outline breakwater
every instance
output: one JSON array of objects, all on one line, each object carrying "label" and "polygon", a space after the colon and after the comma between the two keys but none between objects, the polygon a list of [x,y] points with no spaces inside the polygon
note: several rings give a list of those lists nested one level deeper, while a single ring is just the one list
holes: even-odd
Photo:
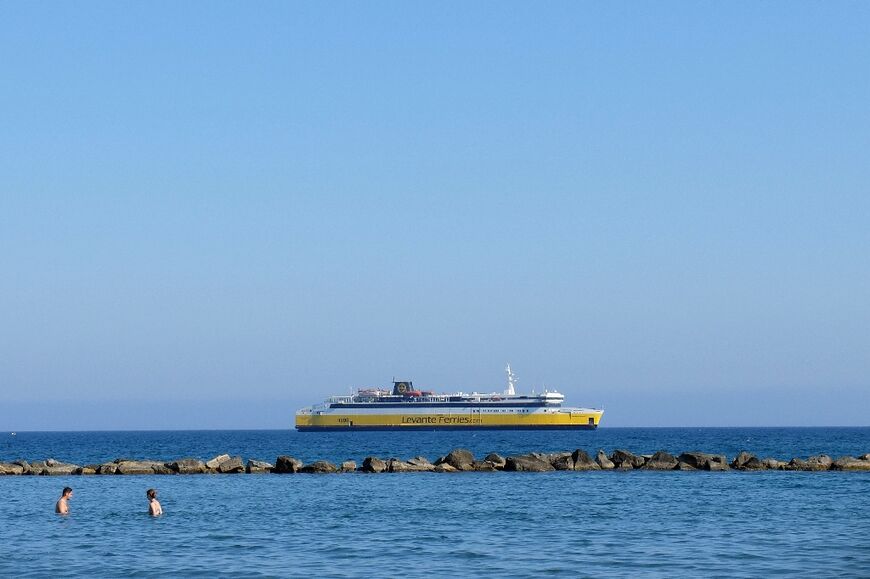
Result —
[{"label": "breakwater", "polygon": [[468,449],[455,449],[431,462],[426,457],[418,456],[406,460],[368,456],[358,465],[355,460],[347,460],[338,464],[323,460],[306,463],[287,455],[278,456],[274,463],[224,454],[205,461],[193,457],[169,461],[119,459],[99,464],[78,465],[55,460],[0,462],[0,475],[45,476],[100,475],[247,474],[326,474],[334,473],[493,472],[599,471],[604,470],[622,471],[641,470],[666,471],[759,471],[768,470],[791,471],[870,471],[870,453],[836,458],[823,454],[802,458],[796,457],[787,461],[774,458],[760,458],[744,450],[730,460],[724,455],[693,451],[675,455],[662,451],[651,454],[636,454],[619,448],[609,454],[600,449],[593,458],[584,450],[548,453],[531,453],[505,457],[493,452],[478,460]]}]

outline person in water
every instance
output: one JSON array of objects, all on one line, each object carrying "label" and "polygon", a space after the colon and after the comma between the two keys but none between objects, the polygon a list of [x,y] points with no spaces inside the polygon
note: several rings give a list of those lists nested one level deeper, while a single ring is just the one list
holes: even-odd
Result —
[{"label": "person in water", "polygon": [[149,501],[149,514],[152,516],[158,516],[163,514],[162,508],[157,498],[157,494],[156,490],[152,488],[146,491],[146,495]]},{"label": "person in water", "polygon": [[69,509],[68,502],[72,497],[74,491],[69,487],[65,487],[62,492],[62,494],[56,504],[55,512],[58,514],[65,515],[69,513]]}]

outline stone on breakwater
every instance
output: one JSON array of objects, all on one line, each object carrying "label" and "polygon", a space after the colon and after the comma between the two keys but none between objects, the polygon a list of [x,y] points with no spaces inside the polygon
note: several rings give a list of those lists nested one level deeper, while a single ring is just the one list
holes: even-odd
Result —
[{"label": "stone on breakwater", "polygon": [[588,453],[581,449],[576,449],[571,455],[573,463],[573,470],[578,471],[600,470],[601,468],[594,460],[589,457]]},{"label": "stone on breakwater", "polygon": [[369,456],[364,459],[362,467],[362,472],[369,473],[379,473],[386,472],[387,468],[387,464],[382,460],[376,457]]},{"label": "stone on breakwater", "polygon": [[479,461],[475,460],[472,465],[474,471],[483,472],[492,472],[498,470],[493,463],[486,461]]},{"label": "stone on breakwater", "polygon": [[407,461],[403,461],[394,458],[389,460],[387,464],[387,468],[388,472],[429,472],[434,471],[436,467],[423,457],[416,457]]},{"label": "stone on breakwater", "polygon": [[281,474],[290,474],[299,472],[303,465],[302,461],[286,455],[282,455],[277,457],[273,472]]},{"label": "stone on breakwater", "polygon": [[357,466],[355,460],[346,460],[341,463],[340,471],[344,473],[352,472],[356,471]]},{"label": "stone on breakwater", "polygon": [[21,465],[12,463],[0,463],[0,475],[20,475],[24,473],[24,469]]},{"label": "stone on breakwater", "polygon": [[731,467],[738,470],[764,470],[765,468],[764,464],[754,455],[745,451],[741,451],[731,463]]},{"label": "stone on breakwater", "polygon": [[694,451],[682,453],[678,458],[678,461],[691,467],[696,470],[719,471],[729,469],[725,455],[716,455]]},{"label": "stone on breakwater", "polygon": [[556,470],[574,470],[574,462],[570,452],[563,452],[559,453],[532,453],[531,455],[549,463]]},{"label": "stone on breakwater", "polygon": [[672,470],[676,468],[678,464],[677,459],[670,454],[664,451],[658,451],[651,456],[642,467],[645,470]]},{"label": "stone on breakwater", "polygon": [[338,472],[338,468],[333,464],[327,461],[319,460],[304,466],[300,469],[299,473],[318,474],[326,474]]},{"label": "stone on breakwater", "polygon": [[617,449],[611,454],[610,459],[614,464],[615,468],[624,470],[640,468],[644,464],[645,460],[643,457],[635,455],[629,451],[621,449]]},{"label": "stone on breakwater", "polygon": [[241,456],[236,456],[223,461],[218,465],[217,470],[219,473],[226,474],[236,474],[245,472],[245,464]]},{"label": "stone on breakwater", "polygon": [[78,468],[75,473],[77,475],[95,475],[97,471],[94,465],[87,465]]},{"label": "stone on breakwater", "polygon": [[221,463],[231,458],[228,454],[223,454],[215,457],[211,459],[205,463],[206,467],[210,470],[218,470]]},{"label": "stone on breakwater", "polygon": [[473,470],[474,455],[469,450],[461,448],[451,450],[451,451],[444,457],[435,462],[436,466],[440,464],[447,464],[460,471],[468,471]]},{"label": "stone on breakwater", "polygon": [[172,472],[164,463],[155,461],[140,461],[126,460],[117,464],[116,474],[131,475],[168,474]]},{"label": "stone on breakwater", "polygon": [[870,459],[863,458],[870,456],[866,454],[859,458],[848,456],[841,457],[832,462],[832,470],[845,471],[866,471],[870,470]]},{"label": "stone on breakwater", "polygon": [[506,460],[505,458],[496,453],[489,453],[483,460],[490,463],[498,470],[503,470]]},{"label": "stone on breakwater", "polygon": [[599,449],[597,453],[595,461],[599,466],[603,470],[610,470],[615,468],[615,464],[609,459],[603,449]]},{"label": "stone on breakwater", "polygon": [[186,458],[166,463],[166,466],[176,473],[181,474],[201,474],[206,472],[207,468],[205,464],[200,460],[192,458]]},{"label": "stone on breakwater", "polygon": [[270,473],[275,466],[267,462],[249,459],[247,463],[245,468],[245,472],[249,474],[255,474]]},{"label": "stone on breakwater", "polygon": [[523,455],[519,456],[513,456],[507,457],[504,471],[525,472],[539,472],[554,471],[555,469],[549,461],[544,460],[537,456],[533,455]]},{"label": "stone on breakwater", "polygon": [[459,470],[449,464],[445,463],[437,464],[436,463],[434,472],[441,473],[452,473],[459,472]]}]

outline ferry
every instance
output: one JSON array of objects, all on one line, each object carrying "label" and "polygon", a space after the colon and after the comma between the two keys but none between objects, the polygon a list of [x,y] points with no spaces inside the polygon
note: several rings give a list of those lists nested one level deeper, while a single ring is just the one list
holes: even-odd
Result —
[{"label": "ferry", "polygon": [[323,403],[300,409],[294,418],[297,431],[403,430],[500,429],[596,429],[602,417],[604,410],[563,406],[564,396],[558,392],[546,390],[538,394],[517,394],[515,390],[517,379],[508,363],[507,368],[507,388],[501,393],[467,393],[437,394],[431,391],[416,390],[411,381],[394,381],[392,390],[377,388],[358,389],[356,393],[346,396],[332,396]]}]

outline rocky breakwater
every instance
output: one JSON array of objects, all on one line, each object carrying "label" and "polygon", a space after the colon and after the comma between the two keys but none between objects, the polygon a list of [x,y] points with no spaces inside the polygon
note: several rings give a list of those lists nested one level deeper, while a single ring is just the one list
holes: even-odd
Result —
[{"label": "rocky breakwater", "polygon": [[317,460],[307,464],[291,456],[279,455],[273,463],[223,454],[206,461],[194,458],[186,458],[170,461],[137,460],[121,458],[106,463],[78,465],[50,459],[32,462],[21,460],[0,463],[0,475],[72,476],[77,475],[113,475],[268,474],[397,473],[431,472],[436,473],[485,472],[617,471],[763,471],[767,470],[816,472],[825,471],[870,471],[870,452],[859,457],[847,456],[836,458],[826,455],[816,455],[805,458],[796,457],[786,461],[770,457],[760,458],[747,451],[741,452],[729,461],[725,455],[691,451],[675,455],[662,451],[651,454],[636,454],[619,448],[608,454],[600,449],[593,458],[584,450],[549,453],[532,453],[505,457],[493,452],[478,460],[468,449],[455,449],[431,462],[426,457],[418,456],[406,460],[395,458],[365,457],[360,466],[351,458],[337,465],[325,460]]}]

